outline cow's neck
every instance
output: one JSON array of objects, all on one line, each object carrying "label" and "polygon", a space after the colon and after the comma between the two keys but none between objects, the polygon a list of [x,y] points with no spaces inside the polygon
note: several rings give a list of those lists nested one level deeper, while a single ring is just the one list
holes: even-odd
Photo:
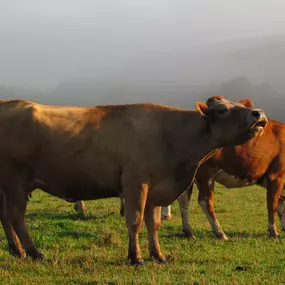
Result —
[{"label": "cow's neck", "polygon": [[205,119],[197,112],[194,111],[190,112],[190,111],[182,114],[183,118],[177,119],[172,122],[173,128],[169,129],[169,133],[167,134],[167,138],[169,141],[170,149],[169,149],[176,163],[186,162],[187,160],[191,164],[197,165],[204,161],[207,156],[213,154],[213,151],[216,151],[220,146],[218,141],[214,139],[213,135]]},{"label": "cow's neck", "polygon": [[[195,175],[199,165],[218,147],[205,120],[196,112],[180,113],[180,117],[170,116],[173,118],[163,121],[169,124],[165,126],[164,140],[165,148],[164,158],[163,162],[166,168],[165,176],[162,179],[161,185],[160,187],[163,194],[157,201],[155,197],[151,197],[153,202],[163,206],[168,205],[176,199],[193,183]],[[168,187],[169,187],[169,191],[163,191]]]}]

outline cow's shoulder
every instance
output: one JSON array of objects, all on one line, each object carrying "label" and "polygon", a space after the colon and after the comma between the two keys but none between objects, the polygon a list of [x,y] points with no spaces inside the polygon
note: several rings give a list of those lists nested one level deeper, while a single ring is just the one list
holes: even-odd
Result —
[{"label": "cow's shoulder", "polygon": [[285,125],[284,123],[269,119],[268,124],[266,127],[262,136],[258,138],[256,138],[251,142],[248,143],[249,147],[262,150],[265,154],[269,152],[272,153],[274,152],[276,155],[281,152],[282,148],[283,149],[285,150]]},{"label": "cow's shoulder", "polygon": [[273,120],[269,120],[269,124],[268,124],[267,128],[271,130],[271,131],[274,135],[280,137],[278,136],[283,136],[285,133],[285,125],[284,123]]}]

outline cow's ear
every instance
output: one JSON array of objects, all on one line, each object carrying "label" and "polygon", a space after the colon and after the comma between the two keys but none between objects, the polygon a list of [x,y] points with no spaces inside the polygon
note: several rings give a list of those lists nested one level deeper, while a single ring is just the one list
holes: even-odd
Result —
[{"label": "cow's ear", "polygon": [[202,102],[196,102],[195,106],[196,108],[202,116],[207,117],[209,114],[209,106],[206,104]]},{"label": "cow's ear", "polygon": [[255,107],[254,106],[254,102],[253,104],[252,100],[248,99],[244,99],[239,102],[240,103],[246,107],[251,108]]}]

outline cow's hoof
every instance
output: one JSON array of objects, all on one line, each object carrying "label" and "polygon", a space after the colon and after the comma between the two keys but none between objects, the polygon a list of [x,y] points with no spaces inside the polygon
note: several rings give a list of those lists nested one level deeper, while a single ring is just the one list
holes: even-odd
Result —
[{"label": "cow's hoof", "polygon": [[225,240],[225,241],[230,239],[223,233],[217,233],[216,236],[219,240]]},{"label": "cow's hoof", "polygon": [[277,231],[275,230],[268,230],[268,237],[271,238],[277,238],[279,235]]},{"label": "cow's hoof", "polygon": [[190,239],[195,239],[196,238],[192,231],[183,231],[185,238]]},{"label": "cow's hoof", "polygon": [[157,258],[156,257],[156,261],[162,264],[167,264],[168,262],[165,256],[161,255]]},{"label": "cow's hoof", "polygon": [[21,258],[25,257],[26,254],[25,254],[24,250],[22,250],[18,249],[15,245],[9,245],[9,253],[14,256],[17,257]]},{"label": "cow's hoof", "polygon": [[160,263],[165,264],[167,263],[167,259],[166,258],[163,254],[159,253],[160,254],[154,253],[149,254],[152,256],[150,257],[153,257],[156,261]]},{"label": "cow's hoof", "polygon": [[222,235],[224,236],[220,237],[221,241],[222,240],[228,241],[229,239],[226,235]]},{"label": "cow's hoof", "polygon": [[136,259],[131,259],[131,265],[139,266],[144,264],[144,260],[141,258],[134,258]]},{"label": "cow's hoof", "polygon": [[34,260],[40,260],[40,261],[44,259],[45,258],[43,254],[36,249],[27,249],[26,252],[27,256],[31,257]]},{"label": "cow's hoof", "polygon": [[78,213],[84,216],[87,216],[87,210],[84,210],[77,208],[74,207],[74,210]]}]

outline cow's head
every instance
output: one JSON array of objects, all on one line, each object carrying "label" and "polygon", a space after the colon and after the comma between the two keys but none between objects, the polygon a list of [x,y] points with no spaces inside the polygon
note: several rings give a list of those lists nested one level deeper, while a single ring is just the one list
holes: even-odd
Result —
[{"label": "cow's head", "polygon": [[253,109],[253,104],[251,100],[246,99],[239,102],[239,103],[230,101],[221,96],[215,96],[209,98],[206,103],[198,102],[196,104],[196,108],[206,120],[210,128],[215,139],[217,139],[219,144],[224,145],[235,145],[242,144],[255,137],[262,135],[265,127],[268,121],[263,110],[257,109]]}]

